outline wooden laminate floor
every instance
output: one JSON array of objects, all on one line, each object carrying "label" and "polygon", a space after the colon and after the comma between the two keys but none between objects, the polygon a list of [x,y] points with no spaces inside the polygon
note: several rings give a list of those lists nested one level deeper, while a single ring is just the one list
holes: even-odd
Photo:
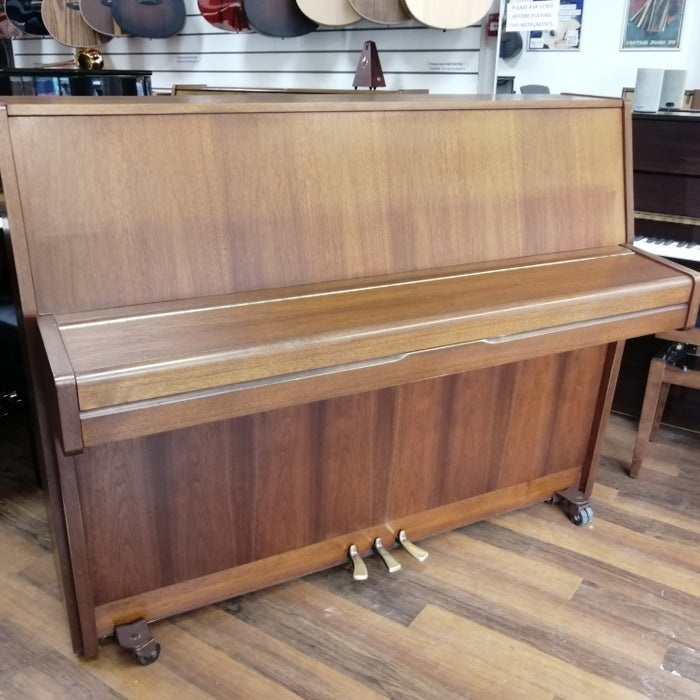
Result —
[{"label": "wooden laminate floor", "polygon": [[639,480],[630,480],[625,471],[632,452],[635,422],[613,415],[593,500],[595,518],[588,526],[574,527],[557,507],[543,503],[422,541],[431,557],[422,564],[397,551],[404,570],[390,575],[376,557],[368,559],[369,581],[354,584],[348,571],[338,568],[153,624],[150,629],[163,648],[158,662],[140,667],[113,642],[106,642],[97,661],[85,661],[73,655],[55,576],[42,495],[34,485],[27,441],[18,416],[0,419],[0,697],[6,698],[405,698],[586,698],[700,698],[700,436],[664,428],[649,452]]}]

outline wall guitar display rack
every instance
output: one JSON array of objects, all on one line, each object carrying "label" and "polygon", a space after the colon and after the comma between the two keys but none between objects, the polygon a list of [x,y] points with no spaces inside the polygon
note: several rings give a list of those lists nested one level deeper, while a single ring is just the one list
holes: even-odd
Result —
[{"label": "wall guitar display rack", "polygon": [[[6,98],[0,108],[0,164],[19,288],[40,454],[73,646],[90,659],[98,654],[100,639],[112,635],[143,664],[159,656],[149,622],[351,560],[358,579],[364,578],[362,558],[507,510],[550,499],[560,502],[576,524],[591,520],[590,495],[624,338],[691,325],[699,311],[698,273],[632,249],[630,117],[621,100],[564,97],[387,95],[373,92],[347,95],[269,94],[142,98]],[[104,183],[85,197],[85,182]],[[230,193],[244,172],[247,186]]]}]

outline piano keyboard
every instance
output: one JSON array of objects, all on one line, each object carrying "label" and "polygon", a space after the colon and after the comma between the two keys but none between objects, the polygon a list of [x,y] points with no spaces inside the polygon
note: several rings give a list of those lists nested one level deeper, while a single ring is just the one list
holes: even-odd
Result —
[{"label": "piano keyboard", "polygon": [[683,241],[677,241],[666,239],[651,237],[636,237],[634,243],[635,246],[645,251],[656,255],[681,260],[686,260],[700,262],[700,244]]}]

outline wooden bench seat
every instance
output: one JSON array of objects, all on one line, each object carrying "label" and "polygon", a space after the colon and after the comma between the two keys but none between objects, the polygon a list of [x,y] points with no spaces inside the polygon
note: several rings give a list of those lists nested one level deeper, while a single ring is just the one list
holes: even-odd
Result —
[{"label": "wooden bench seat", "polygon": [[[321,284],[78,313],[40,317],[40,328],[58,391],[64,451],[79,452],[84,446],[222,419],[296,403],[321,399],[328,395],[328,374],[338,374],[330,395],[356,392],[361,380],[365,389],[424,379],[450,371],[461,347],[483,344],[481,354],[470,347],[470,361],[461,353],[460,363],[474,367],[503,362],[542,352],[542,345],[529,353],[520,347],[533,337],[551,333],[556,351],[607,340],[612,321],[619,336],[627,315],[632,336],[640,320],[630,314],[658,313],[662,324],[685,325],[692,276],[669,275],[667,267],[621,246],[568,256],[542,256],[493,266],[479,265],[349,283]],[[186,410],[173,404],[194,401],[198,410]],[[320,375],[325,379],[322,387],[313,387]]]}]

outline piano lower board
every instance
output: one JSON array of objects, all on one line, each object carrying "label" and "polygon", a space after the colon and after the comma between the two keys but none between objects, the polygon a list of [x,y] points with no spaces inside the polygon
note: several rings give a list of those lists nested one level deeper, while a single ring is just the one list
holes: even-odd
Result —
[{"label": "piano lower board", "polygon": [[352,543],[366,555],[375,536],[390,544],[402,528],[414,539],[551,497],[555,490],[590,487],[608,390],[616,365],[615,345],[593,347],[224,421],[90,448],[78,455],[60,458],[61,481],[76,493],[64,503],[82,633],[78,644],[88,657],[97,654],[97,639],[113,630],[114,626],[143,616],[150,621],[343,562]]},{"label": "piano lower board", "polygon": [[[380,537],[388,549],[400,529],[408,528],[413,537],[421,537],[449,530],[532,503],[548,499],[554,493],[577,483],[579,472],[573,469],[504,489],[491,492],[418,514],[395,523],[384,523],[299,549],[276,555],[265,559],[189,580],[166,587],[96,606],[94,612],[97,635],[100,639],[113,633],[115,626],[131,622],[135,616],[154,621],[273,585],[347,562],[347,542],[356,543],[362,555],[371,554],[371,545],[375,537]],[[377,561],[376,567],[369,566],[372,576],[382,565]]]}]

